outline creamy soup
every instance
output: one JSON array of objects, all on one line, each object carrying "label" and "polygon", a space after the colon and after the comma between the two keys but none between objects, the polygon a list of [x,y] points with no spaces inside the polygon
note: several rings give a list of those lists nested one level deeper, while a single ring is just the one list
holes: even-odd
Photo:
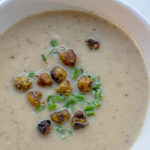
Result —
[{"label": "creamy soup", "polygon": [[[0,66],[1,70],[0,75],[1,80],[0,83],[1,95],[0,104],[0,149],[5,150],[61,150],[125,150],[129,150],[134,143],[139,133],[144,121],[148,100],[148,78],[144,61],[138,49],[129,37],[113,25],[100,18],[87,14],[79,12],[63,11],[59,11],[55,12],[50,12],[26,18],[12,27],[0,37]],[[59,43],[59,45],[64,45],[69,48],[73,48],[78,57],[78,62],[86,72],[96,75],[100,75],[103,88],[103,98],[101,108],[97,110],[95,116],[88,117],[89,124],[85,128],[74,131],[72,135],[68,135],[66,139],[61,139],[58,133],[52,130],[51,134],[47,136],[41,136],[36,127],[38,122],[45,119],[50,119],[51,111],[46,110],[36,113],[26,99],[26,93],[16,90],[13,85],[12,80],[16,74],[22,73],[26,73],[30,71],[45,70],[49,72],[54,66],[58,64],[62,65],[57,56],[49,54],[49,41],[52,39],[56,39]],[[43,95],[42,100],[46,100],[48,94],[55,94],[56,82],[50,87],[45,88],[37,86],[37,84],[33,83],[31,88],[37,89],[41,91]],[[100,42],[100,46],[99,50],[90,50],[84,41],[90,36],[95,38]],[[41,58],[41,54],[45,54],[47,61],[46,65]],[[70,69],[67,72],[67,78],[69,78]],[[73,91],[76,91],[76,84],[74,84]]]}]

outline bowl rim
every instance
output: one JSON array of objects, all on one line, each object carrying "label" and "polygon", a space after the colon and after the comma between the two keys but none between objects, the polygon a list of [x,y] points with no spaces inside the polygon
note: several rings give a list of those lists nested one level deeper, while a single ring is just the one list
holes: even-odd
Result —
[{"label": "bowl rim", "polygon": [[[104,19],[108,20],[114,24],[116,24],[120,28],[133,39],[134,39],[134,41],[138,47],[140,46],[141,52],[145,60],[146,66],[148,71],[148,75],[150,78],[150,53],[149,49],[150,49],[149,43],[150,35],[150,21],[135,8],[131,6],[126,2],[122,0],[92,0],[98,3],[100,3],[107,6],[112,10],[114,10],[114,12],[110,12],[108,14],[102,7],[101,14],[105,16]],[[150,122],[150,102],[149,102],[145,119],[144,124],[137,139],[134,144],[132,148],[132,150],[139,150],[143,149],[145,150],[149,150],[150,146],[150,143],[148,139],[150,139],[150,128],[149,130]],[[78,0],[74,1],[68,0],[22,0],[22,3],[41,2],[46,4],[52,2],[64,4],[64,5],[69,4],[69,6],[74,6],[71,8],[76,8],[77,10],[81,8],[84,11],[88,10],[91,11],[92,9],[94,14],[99,15],[97,14],[101,12],[98,12],[98,6],[96,6],[95,7],[97,7],[97,10],[94,10],[94,4],[93,6],[90,1],[91,0]],[[5,23],[2,24],[4,24],[8,23],[6,18],[7,18],[6,14],[5,14],[11,6],[14,6],[10,9],[15,9],[17,3],[21,6],[20,0],[1,0],[0,3],[0,12],[4,12],[0,14],[0,20],[4,20]],[[13,22],[12,25],[13,24],[20,19],[19,14],[17,19],[13,16],[15,20],[14,22],[10,19],[9,25],[5,28],[6,27],[0,25],[0,29],[2,28],[1,32],[7,29],[7,27],[11,26],[11,21]],[[128,19],[130,20],[129,22],[135,23],[137,24],[136,30],[122,19],[129,17]],[[120,12],[121,11],[124,18],[121,19],[119,15],[117,15],[117,11],[115,12],[115,8],[118,8]],[[79,4],[86,2],[90,3],[85,6]],[[39,14],[38,10],[34,10],[34,12],[38,12]],[[111,15],[111,13],[115,16],[113,18]],[[143,35],[144,33],[144,37],[140,37],[140,35]],[[9,14],[10,16],[11,14],[11,10]],[[23,18],[27,16],[27,13],[26,16],[21,17]],[[141,29],[139,31],[137,29]],[[138,32],[137,34],[136,31],[138,31]]]}]

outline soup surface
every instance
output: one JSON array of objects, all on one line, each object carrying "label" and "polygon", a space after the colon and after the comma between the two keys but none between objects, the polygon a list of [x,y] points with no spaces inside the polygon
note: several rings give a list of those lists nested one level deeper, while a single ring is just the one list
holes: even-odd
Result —
[{"label": "soup surface", "polygon": [[[4,34],[0,36],[0,66],[1,70],[0,75],[1,80],[0,83],[1,94],[0,105],[0,148],[4,150],[47,150],[51,149],[56,150],[119,150],[129,150],[136,139],[143,124],[148,102],[148,79],[144,61],[139,51],[132,41],[121,31],[112,25],[102,19],[85,13],[69,11],[59,11],[57,12],[51,12],[33,16],[25,19],[13,26]],[[55,132],[45,137],[40,135],[36,129],[37,123],[41,120],[50,118],[50,111],[42,111],[36,114],[26,99],[25,93],[18,91],[14,88],[11,80],[16,74],[30,71],[43,70],[50,71],[56,64],[60,63],[57,57],[49,55],[49,41],[56,38],[60,45],[62,44],[74,49],[79,58],[79,62],[86,71],[93,74],[100,75],[103,88],[103,104],[94,117],[88,117],[89,124],[86,128],[78,130],[64,140]],[[95,51],[91,51],[87,46],[85,41],[89,35],[100,41],[101,46],[99,50]],[[55,93],[55,83],[52,87],[46,88],[42,88],[33,84],[34,89],[39,89],[44,94],[42,99],[46,99],[47,95]],[[47,58],[47,65],[42,61],[41,56],[43,52]]]}]

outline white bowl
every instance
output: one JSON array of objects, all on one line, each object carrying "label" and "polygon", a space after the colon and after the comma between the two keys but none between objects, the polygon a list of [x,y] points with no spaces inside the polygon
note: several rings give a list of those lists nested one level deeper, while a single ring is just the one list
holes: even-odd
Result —
[{"label": "white bowl", "polygon": [[[132,8],[131,8],[126,4],[122,2],[115,0],[0,0],[0,34],[1,34],[6,31],[9,27],[17,21],[27,16],[44,11],[63,9],[69,9],[80,10],[90,12],[97,15],[102,17],[112,22],[124,30],[134,41],[140,49],[146,63],[148,72],[149,74],[150,72],[150,26],[144,17]],[[140,133],[140,134],[131,150],[150,150],[150,105],[149,105],[144,125]],[[150,78],[150,73],[149,76]]]}]

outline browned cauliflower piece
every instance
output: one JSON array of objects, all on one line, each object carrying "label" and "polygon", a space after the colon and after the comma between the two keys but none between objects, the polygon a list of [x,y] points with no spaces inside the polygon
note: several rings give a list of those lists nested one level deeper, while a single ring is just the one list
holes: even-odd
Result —
[{"label": "browned cauliflower piece", "polygon": [[49,74],[45,73],[41,73],[43,74],[40,74],[39,78],[37,80],[38,85],[41,86],[51,86],[52,85],[52,81]]},{"label": "browned cauliflower piece", "polygon": [[66,71],[62,68],[59,66],[54,67],[51,71],[51,76],[56,82],[61,83],[66,77]]},{"label": "browned cauliflower piece", "polygon": [[84,75],[82,76],[81,77],[78,81],[78,87],[81,92],[88,92],[92,90],[92,80],[88,77]]},{"label": "browned cauliflower piece", "polygon": [[66,81],[61,82],[57,87],[56,89],[57,93],[64,94],[66,96],[71,95],[69,94],[73,91],[72,90],[71,84],[69,80],[64,80]]},{"label": "browned cauliflower piece", "polygon": [[28,92],[27,95],[27,99],[30,103],[32,106],[36,107],[40,105],[40,101],[42,96],[42,93],[39,91],[35,90],[32,90]]},{"label": "browned cauliflower piece", "polygon": [[61,124],[67,121],[68,121],[69,117],[70,119],[70,114],[68,110],[65,109],[65,110],[60,111],[52,113],[51,115],[51,119],[56,123]]},{"label": "browned cauliflower piece", "polygon": [[88,123],[86,117],[82,111],[78,110],[74,113],[74,114],[72,118],[72,126],[74,129],[78,129],[83,128],[88,125]]},{"label": "browned cauliflower piece", "polygon": [[29,89],[31,87],[32,83],[32,82],[29,81],[28,78],[27,78],[23,76],[17,76],[16,78],[15,76],[14,82],[15,83],[13,83],[16,88],[20,90],[25,91]]},{"label": "browned cauliflower piece", "polygon": [[43,120],[45,121],[41,121],[38,125],[37,128],[39,132],[43,135],[48,135],[50,133],[51,129],[51,121],[49,120]]},{"label": "browned cauliflower piece", "polygon": [[64,65],[65,64],[67,66],[68,66],[72,67],[76,65],[77,61],[77,57],[73,50],[71,49],[70,49],[65,52],[60,53],[60,59]]},{"label": "browned cauliflower piece", "polygon": [[95,50],[99,49],[100,45],[98,41],[96,39],[88,38],[90,39],[86,40],[87,45],[91,50],[95,49]]}]

